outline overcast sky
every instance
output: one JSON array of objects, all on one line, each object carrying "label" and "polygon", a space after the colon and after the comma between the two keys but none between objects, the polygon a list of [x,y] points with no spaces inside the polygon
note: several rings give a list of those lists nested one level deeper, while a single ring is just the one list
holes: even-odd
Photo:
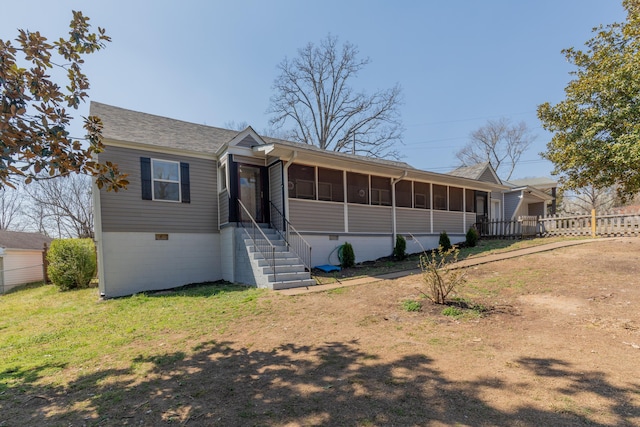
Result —
[{"label": "overcast sky", "polygon": [[[91,19],[91,25],[104,27],[112,38],[106,49],[88,57],[85,68],[91,83],[90,99],[103,103],[202,124],[224,127],[227,122],[247,122],[259,132],[267,128],[269,100],[278,65],[285,57],[296,57],[297,49],[309,42],[317,43],[329,33],[358,46],[361,55],[372,60],[352,86],[370,92],[400,84],[405,98],[401,111],[405,129],[402,160],[422,169],[445,173],[458,165],[454,154],[468,142],[470,133],[490,120],[505,117],[515,122],[524,121],[538,137],[530,150],[525,153],[512,178],[550,175],[552,165],[539,157],[550,137],[541,127],[535,112],[539,103],[562,101],[571,68],[560,51],[571,46],[580,47],[592,36],[591,29],[600,24],[625,21],[625,13],[619,0],[519,0],[329,1],[165,0],[123,1],[35,0],[3,2],[0,40],[15,39],[18,27],[40,32],[52,40],[66,34],[72,10],[80,10]],[[87,115],[88,104],[79,113]]]}]

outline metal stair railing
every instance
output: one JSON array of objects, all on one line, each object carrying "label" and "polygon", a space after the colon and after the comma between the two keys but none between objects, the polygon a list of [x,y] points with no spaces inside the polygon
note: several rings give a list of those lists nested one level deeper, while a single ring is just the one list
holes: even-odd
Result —
[{"label": "metal stair railing", "polygon": [[270,224],[282,237],[290,251],[296,254],[310,273],[311,270],[311,253],[312,247],[300,234],[273,203],[269,201],[270,207]]},{"label": "metal stair railing", "polygon": [[[272,269],[274,280],[276,282],[276,269],[275,254],[276,250],[275,247],[267,237],[258,225],[255,220],[241,201],[237,198],[238,205],[241,209],[240,216],[240,223],[251,239],[255,248],[257,249],[264,258],[268,262]],[[249,223],[249,228],[244,224]],[[264,243],[260,242],[259,243],[260,237]],[[245,221],[245,217],[249,219],[249,221]]]}]

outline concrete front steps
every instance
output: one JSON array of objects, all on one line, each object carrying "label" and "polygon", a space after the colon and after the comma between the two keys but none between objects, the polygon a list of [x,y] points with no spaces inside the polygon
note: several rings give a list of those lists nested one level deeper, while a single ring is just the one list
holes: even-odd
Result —
[{"label": "concrete front steps", "polygon": [[[312,286],[316,285],[315,280],[310,277],[310,273],[306,270],[304,265],[296,254],[288,250],[286,243],[282,240],[277,232],[273,229],[263,228],[262,230],[269,241],[275,248],[274,260],[275,262],[275,275],[274,269],[269,260],[265,259],[261,253],[254,246],[253,240],[246,235],[244,242],[249,254],[250,260],[256,281],[258,287],[264,287],[275,290]],[[255,242],[259,245],[265,241],[261,238]]]}]

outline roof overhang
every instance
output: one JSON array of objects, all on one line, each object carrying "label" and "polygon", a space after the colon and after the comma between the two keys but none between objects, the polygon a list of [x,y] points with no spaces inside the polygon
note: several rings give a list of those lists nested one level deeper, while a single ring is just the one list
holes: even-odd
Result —
[{"label": "roof overhang", "polygon": [[533,187],[526,186],[524,187],[513,188],[506,191],[507,192],[520,192],[524,196],[532,197],[546,201],[550,201],[554,200],[554,197],[544,192]]},{"label": "roof overhang", "polygon": [[484,182],[466,178],[426,171],[394,164],[390,162],[358,156],[352,156],[300,146],[291,146],[284,144],[272,143],[253,147],[253,151],[262,153],[266,155],[279,158],[284,161],[289,161],[295,158],[295,162],[336,169],[345,170],[349,172],[368,173],[395,178],[401,178],[457,186],[484,191],[499,191],[509,189],[506,186]]}]

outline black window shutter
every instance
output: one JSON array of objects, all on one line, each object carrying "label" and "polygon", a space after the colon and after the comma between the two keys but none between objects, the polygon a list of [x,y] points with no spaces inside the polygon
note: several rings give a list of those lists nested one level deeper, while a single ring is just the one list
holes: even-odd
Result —
[{"label": "black window shutter", "polygon": [[190,203],[190,191],[189,168],[189,164],[181,162],[180,165],[181,192],[182,196],[182,203]]},{"label": "black window shutter", "polygon": [[140,157],[141,173],[141,180],[142,200],[152,200],[152,190],[151,169],[151,165],[150,158],[144,157]]}]

